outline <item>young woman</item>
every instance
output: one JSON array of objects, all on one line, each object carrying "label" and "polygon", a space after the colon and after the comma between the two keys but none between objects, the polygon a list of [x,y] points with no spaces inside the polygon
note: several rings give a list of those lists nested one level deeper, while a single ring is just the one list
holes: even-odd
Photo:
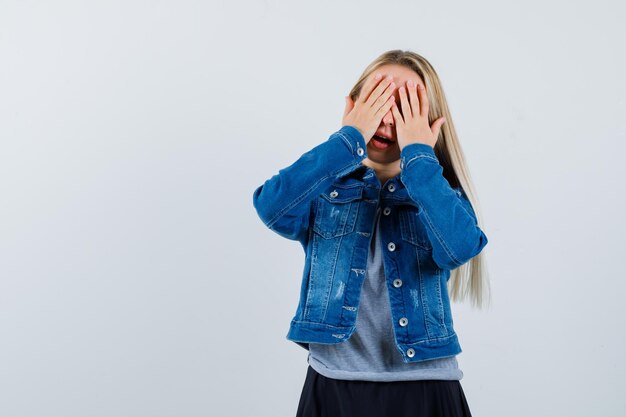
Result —
[{"label": "young woman", "polygon": [[474,305],[483,306],[490,289],[482,257],[487,238],[480,226],[475,195],[439,78],[428,61],[412,51],[393,50],[382,54],[367,67],[347,98],[341,128],[289,166],[282,169],[254,191],[253,205],[266,226],[286,238],[299,241],[306,254],[299,302],[286,338],[308,350],[309,364],[297,412],[297,417],[471,416],[460,382],[463,376],[455,357],[462,351],[453,324],[450,303],[470,296]]}]

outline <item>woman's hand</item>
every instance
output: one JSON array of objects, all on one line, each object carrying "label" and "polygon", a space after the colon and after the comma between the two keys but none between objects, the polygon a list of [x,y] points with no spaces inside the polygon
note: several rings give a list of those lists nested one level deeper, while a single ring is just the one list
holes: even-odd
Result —
[{"label": "woman's hand", "polygon": [[[429,126],[428,115],[429,108],[427,95],[425,89],[421,84],[417,85],[415,81],[409,80],[405,91],[404,85],[399,88],[399,92],[401,104],[402,115],[394,101],[392,107],[392,111],[394,118],[398,144],[401,151],[406,146],[413,143],[422,143],[427,144],[434,148],[436,142],[439,136],[441,127],[446,120],[443,116],[434,121],[432,128]],[[407,89],[409,98],[407,98]]]},{"label": "woman's hand", "polygon": [[395,86],[390,76],[383,79],[380,73],[372,77],[364,84],[357,100],[354,103],[348,95],[346,98],[346,104],[342,122],[342,126],[351,125],[361,132],[367,144],[377,130],[384,115],[388,112],[395,100],[393,93]]}]

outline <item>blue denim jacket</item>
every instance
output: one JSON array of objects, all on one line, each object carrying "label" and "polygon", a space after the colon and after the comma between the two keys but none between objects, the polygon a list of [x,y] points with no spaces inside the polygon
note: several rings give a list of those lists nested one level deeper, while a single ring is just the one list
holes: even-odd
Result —
[{"label": "blue denim jacket", "polygon": [[478,225],[474,211],[462,188],[452,188],[443,175],[443,169],[430,145],[419,143],[409,144],[402,149],[400,157],[401,174],[381,184],[373,169],[360,163],[367,156],[364,136],[353,126],[343,126],[326,140],[307,152],[291,165],[281,170],[253,191],[253,204],[259,217],[268,228],[283,237],[300,242],[305,252],[305,262],[298,305],[286,338],[309,350],[309,343],[339,343],[348,339],[354,331],[376,211],[380,205],[382,212],[380,231],[384,249],[384,264],[396,345],[402,353],[404,362],[415,362],[456,355],[462,351],[453,324],[447,287],[451,270],[465,263],[478,254],[489,241]]}]

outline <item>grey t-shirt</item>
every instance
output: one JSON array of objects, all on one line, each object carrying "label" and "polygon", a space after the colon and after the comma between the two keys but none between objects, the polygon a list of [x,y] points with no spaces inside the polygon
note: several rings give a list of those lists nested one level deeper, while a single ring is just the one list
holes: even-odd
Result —
[{"label": "grey t-shirt", "polygon": [[461,380],[463,375],[455,356],[405,364],[395,342],[392,324],[389,297],[387,290],[382,255],[382,247],[379,232],[380,208],[376,215],[376,225],[369,250],[368,262],[356,320],[356,329],[348,340],[335,344],[310,343],[307,361],[317,372],[329,378],[351,380],[388,381],[433,379],[450,380]]}]

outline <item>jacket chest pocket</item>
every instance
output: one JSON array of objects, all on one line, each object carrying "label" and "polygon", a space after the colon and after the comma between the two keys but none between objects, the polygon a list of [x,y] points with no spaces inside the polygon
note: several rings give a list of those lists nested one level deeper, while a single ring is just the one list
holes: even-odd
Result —
[{"label": "jacket chest pocket", "polygon": [[408,205],[399,206],[399,215],[401,236],[403,240],[421,248],[427,250],[431,250],[432,246],[426,231],[426,226],[419,217],[421,209],[416,206]]},{"label": "jacket chest pocket", "polygon": [[358,186],[345,188],[335,185],[334,187],[318,197],[316,204],[316,214],[313,226],[313,230],[322,237],[328,239],[338,237],[353,232],[357,218],[359,203],[362,197],[363,186]]}]

